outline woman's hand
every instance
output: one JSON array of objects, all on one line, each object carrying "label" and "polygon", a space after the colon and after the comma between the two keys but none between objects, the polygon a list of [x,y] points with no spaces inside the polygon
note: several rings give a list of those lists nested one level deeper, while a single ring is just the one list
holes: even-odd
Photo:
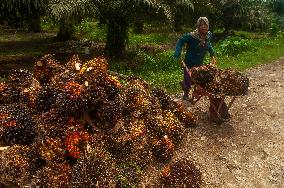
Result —
[{"label": "woman's hand", "polygon": [[217,64],[217,60],[215,56],[212,56],[210,64],[215,65]]}]

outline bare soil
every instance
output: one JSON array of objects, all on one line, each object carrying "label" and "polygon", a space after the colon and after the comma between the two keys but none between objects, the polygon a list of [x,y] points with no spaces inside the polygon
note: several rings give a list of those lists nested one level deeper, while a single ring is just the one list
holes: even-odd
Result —
[{"label": "bare soil", "polygon": [[[209,107],[208,100],[204,98],[193,106],[187,102],[187,107],[199,116],[199,123],[197,127],[191,128],[187,131],[186,136],[181,146],[176,152],[173,160],[177,160],[181,158],[188,158],[195,162],[202,173],[203,179],[203,183],[202,187],[209,188],[284,188],[284,56],[277,61],[245,71],[250,79],[249,92],[247,96],[237,98],[230,109],[231,120],[220,125],[210,122],[207,117]],[[157,187],[157,178],[162,165],[154,165],[145,175],[145,183],[142,187]],[[177,100],[180,100],[181,96],[177,96]]]}]

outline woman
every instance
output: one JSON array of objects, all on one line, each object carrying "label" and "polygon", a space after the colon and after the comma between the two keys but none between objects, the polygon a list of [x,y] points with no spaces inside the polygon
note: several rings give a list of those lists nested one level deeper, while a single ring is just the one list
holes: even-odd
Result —
[{"label": "woman", "polygon": [[205,17],[200,17],[197,21],[197,29],[191,33],[187,33],[180,38],[176,46],[175,52],[174,55],[175,58],[179,58],[183,47],[186,43],[187,44],[187,48],[185,56],[184,63],[186,67],[184,67],[184,78],[182,82],[181,83],[184,93],[183,98],[183,100],[189,100],[189,89],[191,88],[190,77],[190,76],[186,70],[196,66],[201,66],[203,63],[204,58],[207,52],[209,52],[211,56],[211,62],[212,64],[216,64],[216,59],[214,50],[211,44],[212,33],[209,30],[209,22],[207,18]]}]

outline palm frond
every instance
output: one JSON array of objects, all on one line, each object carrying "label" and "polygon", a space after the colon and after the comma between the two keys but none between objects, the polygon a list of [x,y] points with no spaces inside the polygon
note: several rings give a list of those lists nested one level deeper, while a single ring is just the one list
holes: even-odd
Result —
[{"label": "palm frond", "polygon": [[179,5],[187,7],[189,9],[194,9],[194,5],[193,5],[192,1],[188,0],[176,0],[176,4]]},{"label": "palm frond", "polygon": [[64,18],[86,15],[97,10],[95,6],[93,6],[93,2],[90,0],[49,0],[47,8],[48,12],[50,15],[52,17],[57,20]]},{"label": "palm frond", "polygon": [[1,0],[0,7],[0,8],[5,9],[7,10],[5,11],[13,11],[18,9],[25,8],[29,10],[33,7],[37,9],[38,9],[44,6],[47,0]]}]

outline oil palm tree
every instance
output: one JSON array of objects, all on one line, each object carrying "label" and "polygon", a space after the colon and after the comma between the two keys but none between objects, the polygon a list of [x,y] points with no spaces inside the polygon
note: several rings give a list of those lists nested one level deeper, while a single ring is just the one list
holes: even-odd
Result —
[{"label": "oil palm tree", "polygon": [[44,11],[45,4],[48,0],[32,0],[34,1],[28,0],[20,0],[22,1],[16,0],[1,0],[0,3],[0,17],[10,22],[11,25],[17,25],[21,26],[24,21],[27,25],[30,31],[39,32],[40,30],[40,16]]},{"label": "oil palm tree", "polygon": [[[100,19],[101,22],[106,24],[107,28],[107,36],[105,50],[110,57],[120,57],[124,54],[126,47],[128,39],[128,31],[129,25],[131,21],[136,15],[136,11],[141,5],[150,7],[154,7],[157,11],[162,10],[169,21],[172,21],[176,4],[172,4],[170,0],[49,0],[48,6],[49,14],[56,19],[60,20],[63,19],[69,19],[81,15],[91,15],[95,16]],[[186,2],[189,4],[190,0],[176,0],[175,2],[181,3],[182,2]]]}]

